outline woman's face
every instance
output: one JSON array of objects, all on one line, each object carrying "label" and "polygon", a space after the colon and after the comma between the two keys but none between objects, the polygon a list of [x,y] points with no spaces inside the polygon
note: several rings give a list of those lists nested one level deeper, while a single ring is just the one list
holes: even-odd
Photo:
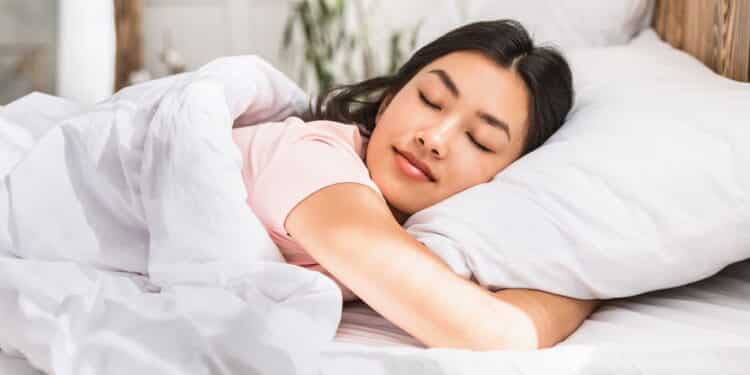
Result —
[{"label": "woman's face", "polygon": [[366,161],[371,177],[381,190],[400,223],[416,212],[470,187],[491,180],[498,172],[520,157],[528,125],[529,94],[523,81],[518,74],[502,67],[478,52],[461,51],[448,54],[430,63],[420,71],[389,101],[384,101],[367,149]]}]

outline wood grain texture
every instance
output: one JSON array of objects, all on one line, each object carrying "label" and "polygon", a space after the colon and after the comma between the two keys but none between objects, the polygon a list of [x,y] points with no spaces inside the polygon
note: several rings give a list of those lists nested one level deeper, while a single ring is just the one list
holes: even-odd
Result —
[{"label": "wood grain texture", "polygon": [[653,27],[662,38],[676,48],[686,51],[700,60],[716,72],[731,79],[748,82],[750,78],[750,0],[656,0],[653,21]]},{"label": "wood grain texture", "polygon": [[140,70],[143,66],[143,38],[142,15],[143,7],[142,0],[114,0],[116,32],[116,44],[115,89],[116,91],[128,85],[130,74],[134,71]]}]

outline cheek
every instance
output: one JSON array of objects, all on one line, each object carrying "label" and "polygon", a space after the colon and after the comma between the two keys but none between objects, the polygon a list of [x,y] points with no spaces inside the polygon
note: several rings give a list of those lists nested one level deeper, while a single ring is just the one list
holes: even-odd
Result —
[{"label": "cheek", "polygon": [[466,157],[452,165],[451,179],[453,183],[451,185],[450,190],[454,193],[482,183],[486,183],[490,180],[497,174],[498,170],[496,163],[491,163],[487,160],[477,160],[477,158],[470,158]]},{"label": "cheek", "polygon": [[377,127],[373,132],[368,143],[366,154],[365,163],[372,179],[379,187],[383,184],[389,184],[388,180],[389,170],[388,166],[390,158],[391,147],[383,132],[379,132]]},{"label": "cheek", "polygon": [[401,133],[415,123],[415,120],[423,115],[424,106],[419,100],[416,94],[412,94],[411,90],[403,90],[392,100],[386,109],[382,114],[375,128],[382,127],[383,132],[395,135]]},{"label": "cheek", "polygon": [[372,132],[370,139],[370,144],[376,147],[388,142],[393,136],[394,129],[396,121],[391,114],[390,111],[386,111],[378,120],[375,127]]}]

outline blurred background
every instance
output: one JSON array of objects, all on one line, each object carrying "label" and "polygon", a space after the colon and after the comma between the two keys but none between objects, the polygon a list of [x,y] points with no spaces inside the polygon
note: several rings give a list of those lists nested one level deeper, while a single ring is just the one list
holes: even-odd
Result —
[{"label": "blurred background", "polygon": [[197,68],[217,57],[242,54],[258,54],[313,93],[339,83],[348,83],[391,71],[426,37],[425,28],[440,29],[426,21],[425,15],[446,25],[458,24],[466,17],[467,1],[454,0],[104,0],[0,0],[0,105],[6,104],[32,91],[40,91],[87,103],[94,103],[107,97],[124,86]]}]

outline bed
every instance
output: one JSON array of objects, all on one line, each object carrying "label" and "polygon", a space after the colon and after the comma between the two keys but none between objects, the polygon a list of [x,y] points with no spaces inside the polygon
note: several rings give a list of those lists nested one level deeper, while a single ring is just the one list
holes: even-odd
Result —
[{"label": "bed", "polygon": [[[322,374],[437,374],[691,374],[721,373],[726,374],[747,374],[750,364],[747,354],[750,350],[750,260],[731,266],[710,279],[675,289],[651,293],[634,298],[609,301],[603,305],[569,338],[553,348],[534,352],[477,352],[442,349],[423,349],[418,342],[360,302],[354,302],[345,306],[341,324],[335,340],[324,349],[322,359]],[[22,359],[4,354],[0,356],[0,373],[10,375],[42,374]]]},{"label": "bed", "polygon": [[750,366],[746,354],[750,348],[750,262],[746,261],[730,266],[718,275],[704,281],[671,290],[651,293],[629,299],[607,301],[574,334],[554,348],[533,352],[475,352],[439,349],[426,350],[415,348],[418,344],[406,334],[383,319],[375,312],[358,302],[346,307],[336,341],[325,350],[325,374],[346,374],[356,369],[368,374],[462,373],[481,374],[499,373],[512,374],[701,374],[713,373],[746,374]]},{"label": "bed", "polygon": [[[654,292],[630,298],[606,301],[573,335],[553,348],[531,352],[477,352],[443,349],[426,349],[416,340],[389,322],[362,302],[347,303],[344,307],[342,318],[335,340],[324,348],[320,374],[349,374],[355,371],[364,374],[482,374],[486,373],[529,374],[703,374],[707,373],[746,374],[750,371],[750,297],[750,261],[743,261],[730,266],[711,278],[678,288]],[[750,7],[750,1],[720,1],[686,2],[674,0],[661,0],[656,2],[652,26],[664,40],[696,57],[719,74],[740,81],[750,81]],[[38,374],[24,359],[0,353],[0,373],[17,375]]]}]

